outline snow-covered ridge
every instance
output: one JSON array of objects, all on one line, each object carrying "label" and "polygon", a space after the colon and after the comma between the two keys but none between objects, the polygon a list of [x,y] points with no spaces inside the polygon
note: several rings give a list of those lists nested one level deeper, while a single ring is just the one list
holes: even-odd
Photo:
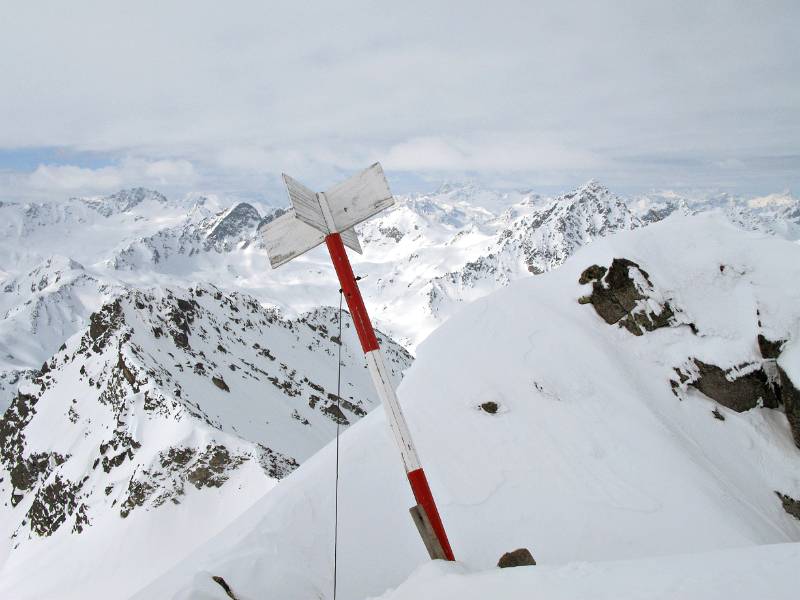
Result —
[{"label": "snow-covered ridge", "polygon": [[[0,208],[0,254],[4,259],[0,273],[0,310],[6,317],[0,325],[0,407],[5,406],[22,372],[37,368],[69,336],[85,324],[89,313],[124,289],[178,284],[187,287],[207,281],[254,295],[264,303],[277,305],[290,315],[337,302],[337,286],[325,249],[318,249],[276,271],[271,271],[256,227],[281,209],[264,210],[243,202],[227,206],[218,199],[195,196],[173,201],[152,190],[132,189],[103,198],[78,199],[37,205],[5,203]],[[363,277],[362,290],[377,324],[411,349],[465,304],[515,280],[556,267],[580,247],[602,236],[656,222],[674,214],[696,214],[719,209],[741,228],[768,232],[786,239],[800,239],[800,203],[788,194],[749,200],[726,195],[687,196],[665,191],[625,201],[594,180],[574,191],[552,199],[529,192],[498,192],[471,185],[446,184],[437,192],[397,198],[396,206],[359,227],[366,254],[354,257],[355,269]],[[31,321],[43,315],[49,335],[32,338],[29,333],[46,331]],[[36,274],[46,270],[46,280]]]},{"label": "snow-covered ridge", "polygon": [[[245,203],[229,205],[201,198],[173,202],[156,193],[133,190],[100,200],[74,199],[60,205],[1,205],[6,236],[0,242],[4,262],[0,274],[0,386],[7,400],[16,399],[6,415],[7,470],[0,487],[8,502],[0,527],[18,545],[6,562],[10,590],[32,576],[24,565],[39,563],[44,555],[66,561],[77,538],[87,550],[80,561],[89,562],[115,539],[142,539],[118,557],[145,570],[137,573],[124,563],[108,569],[131,589],[219,530],[334,435],[337,422],[353,423],[376,406],[352,330],[345,326],[343,409],[334,411],[336,309],[339,288],[323,248],[315,250],[277,271],[270,271],[256,228],[275,214]],[[658,350],[671,400],[687,402],[732,378],[762,386],[759,354],[727,354],[731,339],[746,339],[754,350],[758,332],[731,329],[731,323],[752,323],[752,317],[720,310],[716,316],[681,297],[692,294],[669,264],[651,268],[642,227],[666,245],[664,230],[683,240],[677,219],[689,230],[721,227],[705,213],[715,211],[741,227],[795,240],[798,208],[785,198],[748,204],[730,196],[701,202],[670,195],[627,202],[594,181],[552,200],[529,192],[510,194],[450,185],[435,193],[398,198],[397,205],[359,228],[366,253],[353,259],[369,307],[378,325],[412,346],[474,301],[521,280],[530,285],[575,255],[606,247],[617,233],[640,241],[623,247],[624,254],[599,257],[597,265],[612,266],[611,258],[626,257],[637,264],[635,306],[621,323],[647,340],[678,333],[649,332],[649,325],[665,323],[699,331],[692,358],[669,345]],[[764,266],[741,255],[732,260],[723,251],[714,284],[730,294],[722,299],[747,306],[750,292],[741,283]],[[775,322],[764,296],[760,329],[772,341],[792,338],[792,322]],[[768,377],[800,378],[793,368],[796,345],[786,342]],[[498,391],[499,419],[523,392],[496,380],[477,388]],[[162,559],[147,562],[147,531],[170,531]],[[560,379],[545,378],[532,388],[544,398],[571,397],[572,389],[559,391]],[[314,527],[298,534],[311,547],[327,513],[313,499]],[[543,320],[565,301],[554,297],[550,306],[518,306],[523,319],[533,310]],[[397,375],[411,361],[405,350],[386,339]],[[327,572],[312,576],[312,595],[328,589]],[[304,523],[291,502],[275,518]],[[321,487],[310,494],[328,494],[326,472],[314,471]],[[397,547],[404,552],[419,546],[414,534]],[[412,395],[427,399],[435,412],[439,400],[418,389]],[[797,490],[781,479],[780,492],[797,499]],[[768,421],[767,428],[789,428],[784,416]],[[72,577],[91,579],[80,565],[72,565]],[[563,287],[574,301],[588,291]],[[207,525],[192,528],[199,514],[209,514]],[[381,453],[364,459],[366,477],[372,460],[383,461]],[[460,407],[450,404],[447,413],[458,421]],[[774,267],[783,262],[765,254],[762,259]],[[291,554],[300,565],[312,559]],[[473,392],[459,388],[464,400]],[[375,509],[359,506],[365,516]],[[477,343],[466,336],[459,344]]]},{"label": "snow-covered ridge", "polygon": [[[338,312],[323,308],[294,319],[285,319],[278,311],[262,307],[254,298],[205,285],[192,288],[127,292],[91,315],[89,328],[69,339],[21,388],[0,421],[0,492],[5,504],[0,511],[2,530],[11,536],[0,552],[11,561],[22,561],[51,537],[53,548],[98,527],[101,535],[120,534],[131,515],[180,506],[186,497],[216,490],[216,503],[236,494],[238,502],[253,501],[315,452],[334,435],[337,427],[353,424],[377,405],[348,314],[344,312],[342,356],[342,398],[337,399]],[[412,359],[404,349],[380,334],[392,377],[398,381]],[[148,565],[148,555],[127,554],[145,570],[159,568],[158,564]],[[214,534],[216,524],[195,527],[194,536]],[[173,559],[190,548],[179,544]]]},{"label": "snow-covered ridge", "polygon": [[[426,340],[399,391],[458,561],[452,572],[490,571],[475,579],[484,597],[496,595],[510,581],[509,597],[530,597],[529,581],[585,598],[588,584],[599,586],[598,597],[612,597],[602,586],[620,590],[618,578],[634,574],[633,558],[673,565],[654,582],[680,582],[680,597],[701,598],[725,572],[726,556],[740,564],[741,589],[763,589],[785,599],[794,582],[793,570],[766,568],[773,559],[786,567],[798,554],[800,519],[787,499],[800,500],[799,454],[784,404],[768,406],[765,386],[753,396],[747,377],[775,362],[790,374],[795,390],[800,382],[796,359],[800,329],[800,289],[782,284],[800,278],[800,247],[773,237],[739,231],[718,214],[676,218],[600,239],[580,250],[557,270],[519,281],[466,307]],[[281,598],[331,597],[333,502],[326,475],[333,471],[334,449],[329,445],[221,534],[167,574],[143,589],[135,598],[223,598],[211,575],[222,577],[239,598],[257,598],[267,590]],[[398,585],[429,559],[407,512],[413,503],[380,409],[349,430],[341,439],[339,517],[338,596],[350,600],[378,596]],[[677,369],[691,359],[711,363],[742,379],[740,391],[754,400],[751,406],[730,408],[690,384],[676,389]],[[530,548],[539,566],[505,572],[492,571],[502,553],[520,547]],[[599,297],[594,303],[579,301],[597,288],[615,293],[623,312],[606,320]],[[703,553],[704,577],[680,578],[672,571],[696,559],[663,557]],[[440,577],[428,568],[432,589],[465,591],[471,578]],[[423,597],[417,577],[386,598]],[[627,589],[637,599],[659,589],[643,583]],[[780,343],[759,345],[759,335]],[[780,581],[761,581],[766,572]]]}]

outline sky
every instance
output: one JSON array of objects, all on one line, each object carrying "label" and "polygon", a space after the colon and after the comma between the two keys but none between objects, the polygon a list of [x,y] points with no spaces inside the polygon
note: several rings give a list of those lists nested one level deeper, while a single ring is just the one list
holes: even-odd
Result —
[{"label": "sky", "polygon": [[296,2],[140,1],[135,3],[0,0],[0,200],[103,194],[139,184],[173,194],[204,192],[268,200],[280,194],[280,172],[286,172],[319,190],[349,174],[380,160],[396,193],[433,189],[443,181],[470,180],[489,187],[551,191],[569,189],[593,177],[624,194],[656,189],[713,189],[753,195],[800,188],[800,2],[790,1],[511,1]]}]

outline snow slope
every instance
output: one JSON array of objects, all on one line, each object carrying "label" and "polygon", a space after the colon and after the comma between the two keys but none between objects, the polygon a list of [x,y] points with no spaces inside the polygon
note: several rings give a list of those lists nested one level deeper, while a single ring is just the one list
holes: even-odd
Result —
[{"label": "snow slope", "polygon": [[438,600],[444,598],[458,598],[462,600],[483,600],[487,598],[500,598],[508,600],[729,600],[733,598],[773,600],[791,600],[797,597],[797,583],[791,576],[800,560],[800,543],[763,546],[695,554],[622,561],[593,563],[579,562],[556,566],[547,565],[470,573],[462,565],[436,562],[423,565],[398,589],[380,596],[380,600]]},{"label": "snow slope", "polygon": [[[642,568],[654,570],[664,562],[665,572],[652,581],[653,597],[666,597],[660,586],[680,585],[670,597],[698,597],[731,572],[730,561],[748,562],[749,570],[737,570],[744,584],[719,588],[745,596],[759,585],[783,598],[795,570],[768,566],[796,561],[800,521],[786,512],[776,492],[800,498],[800,455],[783,409],[760,407],[735,413],[688,385],[678,371],[698,359],[738,375],[741,365],[763,368],[756,336],[792,340],[778,362],[795,377],[800,318],[800,248],[795,244],[732,227],[721,214],[679,217],[601,239],[580,250],[559,269],[517,283],[469,305],[425,341],[399,392],[457,558],[470,570],[491,569],[503,552],[523,546],[530,548],[543,570],[475,576],[475,588],[494,598],[505,580],[526,579],[573,598],[589,587],[608,598],[636,564],[616,562],[652,557]],[[240,600],[268,598],[331,598],[334,451],[328,445],[215,538],[134,598],[226,598],[210,577],[223,576]],[[407,511],[413,503],[381,411],[373,412],[342,436],[339,557],[339,598],[356,599],[380,595],[428,560]],[[649,274],[653,296],[637,308],[659,311],[668,303],[676,314],[667,325],[640,335],[602,320],[592,305],[577,302],[592,289],[577,282],[588,265],[610,265],[614,258],[630,258]],[[709,572],[679,579],[675,571],[692,558],[657,558],[689,553],[714,553],[702,561]],[[434,584],[458,594],[469,584],[452,576]],[[390,597],[415,597],[413,581]],[[772,586],[759,581],[763,575],[781,578]],[[480,406],[496,402],[494,415]],[[764,544],[785,544],[773,551]]]},{"label": "snow slope", "polygon": [[[120,596],[133,591],[144,581],[155,576],[220,529],[335,436],[338,425],[348,426],[378,405],[348,313],[344,312],[341,353],[341,407],[337,407],[338,313],[331,309],[319,309],[292,321],[247,296],[207,285],[191,288],[128,292],[90,316],[91,327],[71,337],[33,377],[24,381],[12,405],[0,420],[0,533],[0,598],[83,598],[106,594],[111,585]],[[396,384],[412,359],[403,348],[380,334],[391,376]]]}]

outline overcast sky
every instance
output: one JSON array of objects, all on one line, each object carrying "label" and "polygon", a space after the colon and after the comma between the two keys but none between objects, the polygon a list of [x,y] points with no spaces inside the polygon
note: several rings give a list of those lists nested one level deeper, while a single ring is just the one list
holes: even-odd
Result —
[{"label": "overcast sky", "polygon": [[800,1],[576,2],[449,1],[212,2],[0,1],[0,199],[102,193],[140,184],[176,194],[194,190],[265,199],[276,192],[282,170],[321,189],[356,169],[381,160],[396,191],[432,188],[442,180],[472,179],[489,186],[565,190],[593,176],[624,194],[655,188],[717,188],[750,195],[800,187]]}]

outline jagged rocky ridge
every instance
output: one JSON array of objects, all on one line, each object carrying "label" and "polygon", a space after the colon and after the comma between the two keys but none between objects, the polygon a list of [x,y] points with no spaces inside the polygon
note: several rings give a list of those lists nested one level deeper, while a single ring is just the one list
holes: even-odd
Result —
[{"label": "jagged rocky ridge", "polygon": [[[111,511],[123,519],[136,510],[153,510],[167,502],[178,504],[189,489],[219,488],[235,473],[245,468],[263,478],[282,479],[329,439],[337,426],[357,421],[376,405],[346,311],[344,326],[342,399],[337,403],[335,377],[338,346],[337,312],[323,308],[290,321],[273,309],[265,309],[252,297],[204,285],[185,290],[128,292],[91,315],[89,328],[66,342],[21,389],[0,421],[0,495],[4,520],[13,520],[15,545],[30,537],[50,536],[62,527],[77,534]],[[397,381],[412,359],[404,349],[381,335],[393,377]]]},{"label": "jagged rocky ridge", "polygon": [[[23,282],[14,293],[0,293],[0,309],[4,314],[0,343],[32,331],[30,306],[42,297],[60,294],[77,298],[74,311],[57,309],[51,299],[36,314],[46,314],[47,328],[58,333],[53,340],[22,352],[0,350],[0,408],[8,403],[21,373],[38,367],[66,338],[85,324],[88,314],[125,288],[176,283],[188,287],[199,281],[214,281],[225,287],[243,290],[290,313],[335,303],[336,282],[324,251],[313,252],[275,272],[269,270],[257,227],[282,211],[254,203],[235,203],[227,207],[219,199],[194,196],[173,201],[154,191],[138,188],[105,197],[71,199],[65,202],[16,204],[10,201],[0,206],[0,253],[6,260],[0,272],[0,290]],[[359,227],[366,254],[354,259],[366,299],[379,325],[412,349],[421,339],[467,303],[515,280],[555,267],[585,243],[614,232],[649,225],[675,213],[696,215],[717,208],[741,227],[760,230],[791,239],[800,238],[800,204],[788,194],[752,200],[723,196],[694,200],[674,194],[652,195],[626,202],[594,180],[572,192],[550,199],[528,192],[495,192],[472,185],[446,185],[435,193],[399,198],[396,206]],[[83,267],[86,286],[63,276],[78,268],[48,263],[56,254]],[[46,288],[28,287],[27,282],[42,268],[48,271]]]},{"label": "jagged rocky ridge", "polygon": [[618,231],[634,229],[642,226],[643,222],[631,212],[625,203],[594,179],[576,190],[547,202],[528,202],[505,214],[508,221],[500,229],[487,252],[457,270],[433,279],[428,290],[429,308],[437,313],[445,306],[477,294],[470,294],[469,290],[494,289],[531,274],[539,274],[560,265],[579,248],[595,239]]}]

